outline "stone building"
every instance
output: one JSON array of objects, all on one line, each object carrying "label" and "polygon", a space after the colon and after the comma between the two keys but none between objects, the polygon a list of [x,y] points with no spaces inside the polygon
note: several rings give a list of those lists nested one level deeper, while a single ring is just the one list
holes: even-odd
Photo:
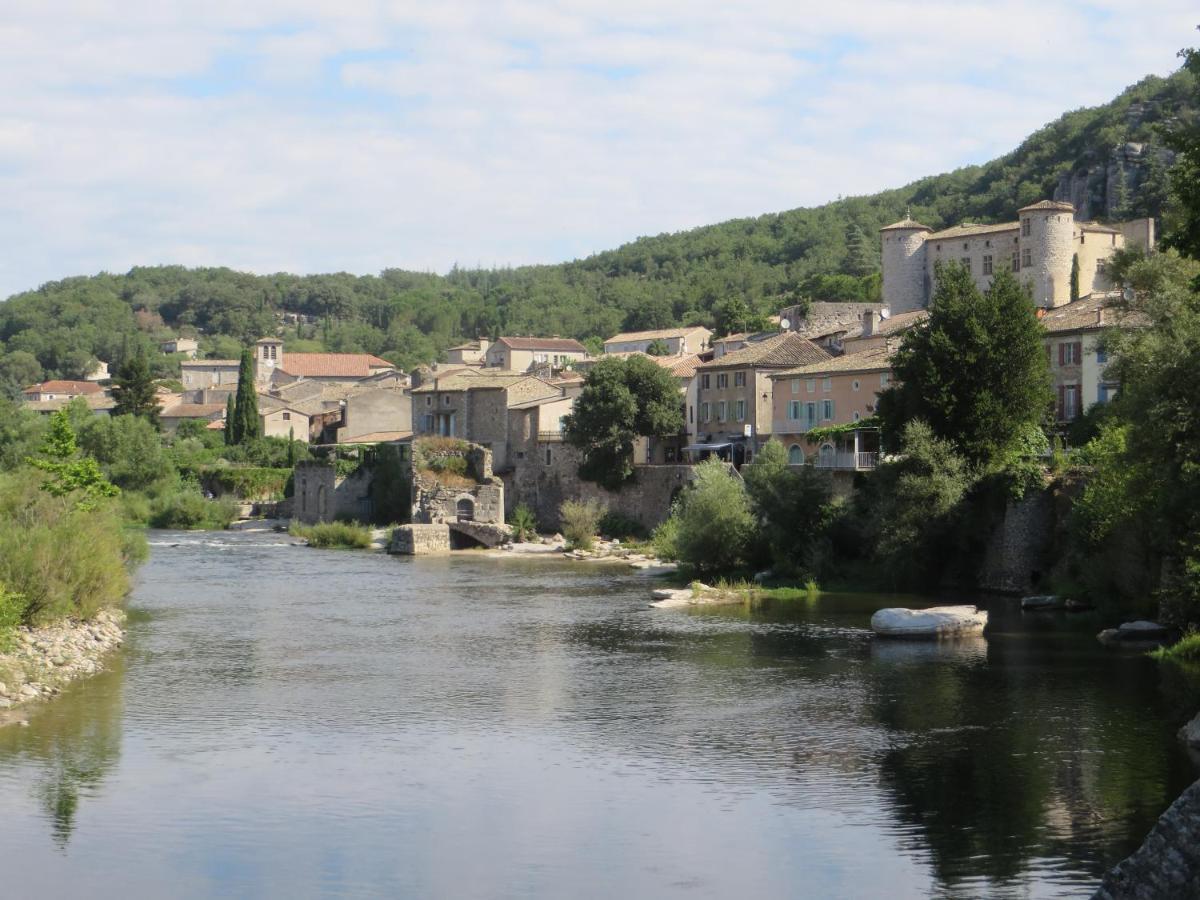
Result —
[{"label": "stone building", "polygon": [[573,339],[551,338],[501,337],[484,351],[485,366],[517,373],[524,373],[536,368],[547,367],[554,369],[564,368],[569,364],[587,359],[589,353],[582,344]]},{"label": "stone building", "polygon": [[883,303],[895,314],[927,307],[933,292],[936,266],[942,262],[958,262],[967,267],[980,290],[988,288],[995,273],[1005,267],[1030,287],[1036,304],[1047,309],[1071,302],[1070,277],[1074,259],[1079,259],[1079,297],[1112,288],[1105,271],[1105,262],[1117,249],[1134,244],[1152,247],[1154,240],[1153,221],[1145,218],[1112,226],[1077,221],[1072,204],[1046,200],[1019,209],[1017,222],[988,225],[966,223],[936,231],[908,217],[881,230],[882,253]]},{"label": "stone building", "polygon": [[651,345],[657,341],[662,342],[667,348],[667,356],[677,356],[698,354],[708,350],[712,335],[712,331],[702,326],[663,329],[617,334],[604,341],[604,350],[605,354],[638,352],[646,353]]},{"label": "stone building", "polygon": [[772,428],[771,373],[829,359],[830,354],[805,338],[793,332],[749,336],[745,347],[730,351],[696,367],[695,405],[688,408],[686,417],[689,436],[687,450],[699,456],[715,454],[739,464],[751,461],[755,452],[770,437]]},{"label": "stone building", "polygon": [[1115,398],[1120,385],[1107,372],[1107,357],[1100,340],[1103,332],[1117,324],[1135,325],[1137,320],[1119,317],[1119,311],[1111,306],[1113,297],[1093,296],[1047,312],[1040,320],[1047,334],[1044,340],[1055,401],[1055,418],[1058,423],[1066,425],[1097,403],[1104,404]]}]

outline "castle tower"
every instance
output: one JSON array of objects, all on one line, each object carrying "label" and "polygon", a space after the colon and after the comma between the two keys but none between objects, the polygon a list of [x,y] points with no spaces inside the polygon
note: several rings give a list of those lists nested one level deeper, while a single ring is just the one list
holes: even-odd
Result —
[{"label": "castle tower", "polygon": [[906,216],[903,220],[881,229],[882,253],[882,299],[892,315],[922,308],[927,305],[926,267],[926,253],[925,240],[930,228]]},{"label": "castle tower", "polygon": [[264,338],[257,341],[255,345],[255,372],[256,382],[261,385],[269,384],[274,369],[283,365],[283,341],[277,338]]},{"label": "castle tower", "polygon": [[1075,247],[1074,205],[1067,202],[1044,200],[1019,210],[1020,228],[1018,245],[1021,256],[1020,279],[1031,287],[1035,304],[1049,309],[1070,302],[1070,274]]}]

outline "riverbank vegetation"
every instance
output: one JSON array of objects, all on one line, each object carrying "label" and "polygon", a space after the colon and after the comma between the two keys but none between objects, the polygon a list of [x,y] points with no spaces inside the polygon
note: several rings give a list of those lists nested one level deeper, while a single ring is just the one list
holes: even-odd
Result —
[{"label": "riverbank vegetation", "polygon": [[311,547],[331,549],[368,549],[372,542],[372,532],[369,528],[357,522],[325,522],[309,525],[293,520],[288,529],[290,535],[305,539]]}]

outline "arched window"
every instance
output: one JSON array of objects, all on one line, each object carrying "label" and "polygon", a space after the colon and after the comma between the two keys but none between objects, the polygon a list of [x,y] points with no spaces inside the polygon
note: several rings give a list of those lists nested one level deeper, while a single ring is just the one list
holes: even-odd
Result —
[{"label": "arched window", "polygon": [[804,462],[804,454],[802,448],[796,444],[790,446],[788,453],[788,461],[790,465],[802,465]]},{"label": "arched window", "polygon": [[474,500],[465,497],[458,500],[456,506],[457,517],[459,521],[472,521],[474,517]]},{"label": "arched window", "polygon": [[820,446],[819,457],[819,462],[822,467],[833,467],[835,460],[835,450],[832,444],[827,443]]}]

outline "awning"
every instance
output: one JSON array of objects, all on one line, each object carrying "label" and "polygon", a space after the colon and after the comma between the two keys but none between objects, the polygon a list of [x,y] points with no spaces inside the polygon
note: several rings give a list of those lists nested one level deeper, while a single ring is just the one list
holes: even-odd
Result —
[{"label": "awning", "polygon": [[717,443],[706,443],[694,444],[684,447],[684,451],[711,451],[728,448],[732,447],[732,442],[727,442]]}]

